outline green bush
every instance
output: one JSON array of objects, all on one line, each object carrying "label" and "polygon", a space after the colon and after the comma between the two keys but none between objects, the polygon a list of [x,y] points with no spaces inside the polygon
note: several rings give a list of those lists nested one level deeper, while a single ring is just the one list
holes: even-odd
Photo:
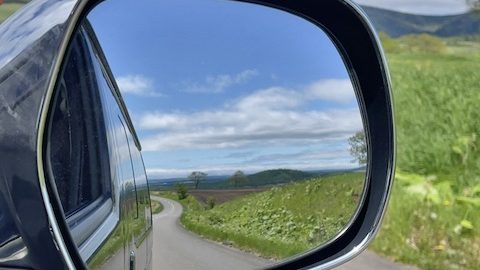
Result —
[{"label": "green bush", "polygon": [[207,209],[211,209],[215,207],[216,203],[216,199],[214,197],[210,196],[206,199],[206,201]]},{"label": "green bush", "polygon": [[174,188],[179,200],[183,200],[183,199],[187,198],[188,194],[188,191],[186,185],[183,183],[176,183]]}]

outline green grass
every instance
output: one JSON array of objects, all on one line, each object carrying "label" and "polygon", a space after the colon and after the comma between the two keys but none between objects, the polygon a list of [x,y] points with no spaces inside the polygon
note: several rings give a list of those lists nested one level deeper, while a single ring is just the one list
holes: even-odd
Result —
[{"label": "green grass", "polygon": [[[280,259],[304,252],[329,240],[342,230],[351,218],[356,209],[363,187],[364,173],[346,173],[340,175],[321,177],[273,188],[264,192],[251,194],[216,206],[212,209],[208,209],[190,196],[181,201],[185,209],[181,219],[182,224],[188,229],[207,238],[230,244],[236,247],[254,252],[262,256]],[[170,198],[177,199],[175,195],[171,193]]]},{"label": "green grass", "polygon": [[[480,254],[480,236],[478,228],[480,221],[479,208],[453,200],[443,199],[438,203],[423,198],[402,185],[401,181],[397,181],[393,190],[387,214],[380,233],[371,247],[372,250],[401,262],[417,265],[422,269],[478,269]],[[461,224],[465,221],[469,221],[474,226],[469,228],[468,224]]]},{"label": "green grass", "polygon": [[163,206],[160,202],[153,200],[151,200],[152,214],[157,214],[163,211],[164,207]]},{"label": "green grass", "polygon": [[0,6],[0,24],[4,21],[16,11],[21,8],[24,4],[20,3],[5,3],[1,5]]},{"label": "green grass", "polygon": [[478,269],[480,254],[480,119],[480,54],[465,43],[460,46],[449,46],[444,54],[420,53],[405,53],[387,54],[393,82],[397,135],[397,176],[391,199],[381,232],[370,249],[399,261],[416,265],[423,269]]},{"label": "green grass", "polygon": [[426,175],[431,174],[450,175],[461,183],[457,186],[461,188],[479,182],[478,173],[480,169],[480,138],[477,138],[480,130],[480,111],[478,107],[480,100],[479,84],[480,80],[480,58],[479,54],[466,56],[446,54],[388,54],[388,60],[393,81],[397,134],[397,164],[402,170]]}]

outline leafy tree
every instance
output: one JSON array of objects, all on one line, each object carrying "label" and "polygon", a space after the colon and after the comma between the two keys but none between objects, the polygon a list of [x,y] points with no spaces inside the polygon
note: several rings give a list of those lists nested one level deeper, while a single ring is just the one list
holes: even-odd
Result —
[{"label": "leafy tree", "polygon": [[233,186],[237,187],[241,185],[242,184],[246,183],[248,179],[247,178],[244,173],[240,170],[238,170],[229,178],[230,184],[231,182]]},{"label": "leafy tree", "polygon": [[200,182],[205,180],[207,176],[207,173],[202,172],[198,171],[193,171],[188,177],[190,180],[194,182],[195,189],[198,189]]},{"label": "leafy tree", "polygon": [[357,160],[360,165],[366,164],[367,162],[367,147],[366,142],[365,135],[364,131],[357,131],[353,136],[348,139],[348,142],[350,146],[350,152],[353,157]]},{"label": "leafy tree", "polygon": [[177,194],[179,200],[182,200],[186,198],[188,194],[187,195],[188,191],[186,185],[183,183],[177,182],[175,185],[175,190]]}]

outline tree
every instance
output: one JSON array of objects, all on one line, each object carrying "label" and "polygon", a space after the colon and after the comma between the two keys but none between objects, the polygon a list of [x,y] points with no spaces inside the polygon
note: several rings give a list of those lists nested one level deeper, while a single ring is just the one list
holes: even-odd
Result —
[{"label": "tree", "polygon": [[350,152],[353,157],[357,160],[360,165],[366,164],[367,162],[367,147],[366,142],[365,135],[364,131],[357,131],[353,136],[348,139],[348,142],[350,146]]},{"label": "tree", "polygon": [[229,178],[229,182],[232,183],[233,186],[237,187],[246,182],[247,182],[247,178],[244,173],[240,170],[238,170]]},{"label": "tree", "polygon": [[478,12],[480,11],[480,0],[466,0],[466,1],[468,5],[473,11]]},{"label": "tree", "polygon": [[187,193],[187,188],[185,184],[180,182],[177,182],[175,185],[175,189],[179,200],[182,200],[186,198],[188,194]]},{"label": "tree", "polygon": [[198,189],[200,182],[205,180],[207,176],[207,173],[202,172],[198,171],[194,171],[187,177],[194,183],[195,189]]}]

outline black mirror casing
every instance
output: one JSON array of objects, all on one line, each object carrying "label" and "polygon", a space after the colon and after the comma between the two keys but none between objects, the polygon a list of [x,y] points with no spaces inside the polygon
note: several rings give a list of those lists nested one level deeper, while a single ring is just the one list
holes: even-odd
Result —
[{"label": "black mirror casing", "polygon": [[[7,248],[0,246],[0,267],[14,267],[39,269],[86,268],[70,234],[54,184],[47,176],[42,164],[44,137],[47,117],[55,86],[70,40],[84,18],[102,0],[57,1],[41,0],[29,5],[0,26],[0,116],[0,122],[6,129],[0,129],[0,155],[2,159],[0,166],[0,208],[4,204],[12,220],[12,227],[18,240],[16,246]],[[258,1],[230,0],[263,5],[283,10],[303,18],[318,26],[327,33],[341,54],[356,88],[365,126],[369,155],[366,187],[363,201],[350,225],[334,239],[321,247],[269,269],[328,269],[346,262],[364,250],[379,230],[392,185],[395,163],[394,122],[390,80],[384,54],[373,28],[360,8],[348,0],[327,0],[321,1],[299,0],[266,0]],[[31,31],[17,30],[28,22],[31,26],[42,25],[42,29]],[[16,250],[25,250],[25,256],[12,259],[11,254]],[[55,13],[55,21],[45,21],[47,16]]]}]

